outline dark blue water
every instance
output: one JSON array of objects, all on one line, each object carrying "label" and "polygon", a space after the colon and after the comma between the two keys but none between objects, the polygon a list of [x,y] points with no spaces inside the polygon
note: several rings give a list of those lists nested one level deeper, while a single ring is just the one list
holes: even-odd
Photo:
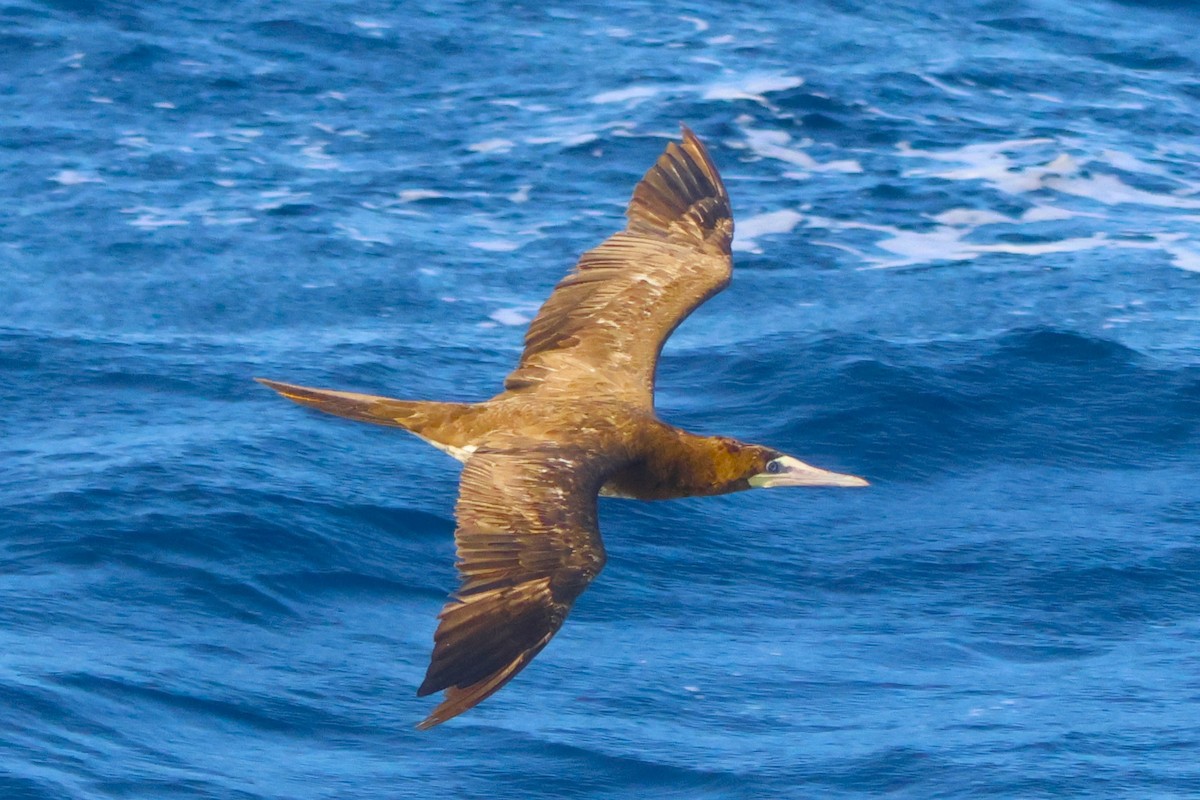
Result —
[{"label": "dark blue water", "polygon": [[[1196,5],[1185,2],[919,2],[502,4],[9,0],[0,10],[0,795],[6,798],[811,797],[1193,798],[1200,795],[1200,90]],[[760,492],[659,504],[601,503],[609,564],[550,647],[511,685],[475,710],[429,733],[412,729],[434,703],[416,697],[443,597],[454,587],[452,521],[458,464],[404,434],[307,413],[251,382],[252,375],[406,397],[476,400],[492,395],[518,355],[525,321],[579,253],[616,229],[633,184],[685,121],[706,140],[726,179],[739,223],[734,284],[683,325],[663,355],[658,403],[666,420],[770,444],[819,465],[869,476],[872,489]]]}]

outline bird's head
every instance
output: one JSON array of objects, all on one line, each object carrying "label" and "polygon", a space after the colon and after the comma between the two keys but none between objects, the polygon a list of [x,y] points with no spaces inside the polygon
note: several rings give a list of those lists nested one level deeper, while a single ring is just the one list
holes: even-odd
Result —
[{"label": "bird's head", "polygon": [[810,465],[796,458],[784,454],[770,448],[755,445],[747,448],[752,458],[743,476],[748,488],[770,488],[790,486],[845,487],[860,487],[869,485],[867,481],[859,477],[825,470]]}]

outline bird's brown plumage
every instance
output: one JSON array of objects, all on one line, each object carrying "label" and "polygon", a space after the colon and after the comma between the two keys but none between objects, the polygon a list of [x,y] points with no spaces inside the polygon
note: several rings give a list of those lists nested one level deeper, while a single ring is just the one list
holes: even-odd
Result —
[{"label": "bird's brown plumage", "polygon": [[652,409],[654,376],[659,354],[669,334],[697,307],[730,283],[733,222],[727,193],[717,171],[701,142],[685,127],[682,144],[671,143],[636,188],[627,210],[627,227],[581,257],[575,269],[557,285],[529,327],[520,363],[504,382],[507,392],[537,391],[541,395],[618,398]]},{"label": "bird's brown plumage", "polygon": [[473,454],[464,467],[456,513],[458,525],[455,535],[462,585],[440,614],[433,656],[419,695],[446,690],[445,698],[419,727],[430,727],[471,707],[500,688],[544,647],[561,625],[576,598],[603,567],[605,557],[596,522],[596,498],[602,479],[602,461],[581,444],[561,445],[504,436]]},{"label": "bird's brown plumage", "polygon": [[[505,391],[487,402],[472,404],[407,401],[261,380],[286,397],[304,405],[349,418],[405,428],[463,461],[455,534],[462,585],[440,612],[432,659],[418,695],[445,691],[443,700],[419,727],[432,727],[472,707],[502,687],[542,649],[561,626],[575,600],[603,567],[605,556],[595,517],[598,493],[653,500],[751,489],[750,479],[762,478],[770,463],[787,459],[769,448],[687,433],[659,421],[652,410],[655,368],[664,341],[692,310],[729,284],[733,222],[727,194],[716,169],[700,141],[684,127],[682,144],[671,143],[638,185],[627,210],[627,227],[581,257],[574,271],[559,283],[529,327],[521,360],[505,382]],[[848,479],[790,460],[817,475]]]}]

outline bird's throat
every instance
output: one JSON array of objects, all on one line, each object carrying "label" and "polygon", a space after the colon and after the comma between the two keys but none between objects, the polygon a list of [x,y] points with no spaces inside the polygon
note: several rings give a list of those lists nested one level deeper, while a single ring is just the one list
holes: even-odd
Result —
[{"label": "bird's throat", "polygon": [[640,439],[643,444],[632,463],[613,474],[601,489],[600,495],[645,500],[677,499],[686,497],[718,495],[749,488],[739,477],[745,473],[743,445],[730,439],[697,436],[658,422],[656,428]]}]

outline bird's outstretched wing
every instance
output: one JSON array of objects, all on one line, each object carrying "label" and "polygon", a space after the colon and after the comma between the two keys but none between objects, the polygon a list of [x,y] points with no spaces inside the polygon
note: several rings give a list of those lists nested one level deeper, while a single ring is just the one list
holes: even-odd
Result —
[{"label": "bird's outstretched wing", "polygon": [[597,528],[596,505],[603,474],[595,456],[582,449],[523,443],[501,449],[482,447],[465,463],[456,511],[456,541],[462,584],[440,613],[431,663],[417,695],[445,690],[444,699],[418,727],[427,729],[461,713],[494,693],[525,667],[559,629],[573,603],[603,567],[605,556]]},{"label": "bird's outstretched wing", "polygon": [[520,363],[504,384],[507,391],[617,398],[652,407],[654,376],[659,354],[668,336],[696,307],[728,285],[731,274],[732,213],[722,180],[700,140],[685,127],[681,144],[671,143],[637,186],[627,210],[627,227],[581,257],[574,271],[559,283],[529,327]]}]

